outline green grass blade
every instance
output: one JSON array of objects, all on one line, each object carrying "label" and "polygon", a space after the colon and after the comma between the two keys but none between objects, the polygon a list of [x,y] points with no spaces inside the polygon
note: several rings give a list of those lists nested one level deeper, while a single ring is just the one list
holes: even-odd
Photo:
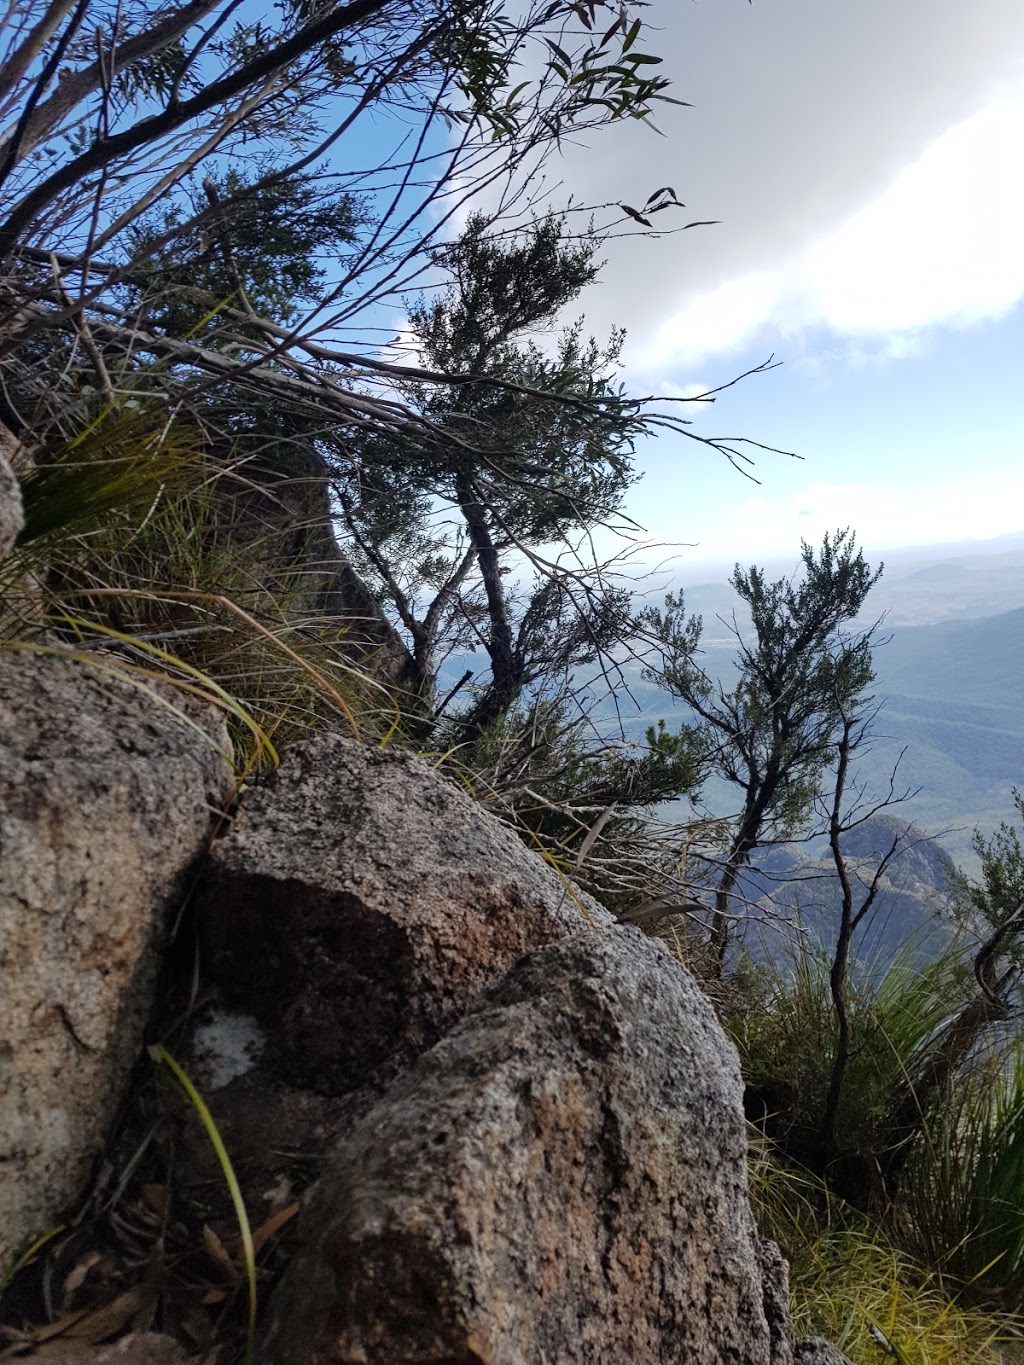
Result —
[{"label": "green grass blade", "polygon": [[216,1155],[230,1193],[240,1231],[249,1289],[249,1308],[246,1359],[251,1362],[254,1344],[257,1307],[257,1296],[255,1252],[251,1228],[240,1187],[225,1145],[211,1113],[184,1069],[161,1044],[153,1044],[147,1051],[156,1064],[165,1064],[200,1118]]}]

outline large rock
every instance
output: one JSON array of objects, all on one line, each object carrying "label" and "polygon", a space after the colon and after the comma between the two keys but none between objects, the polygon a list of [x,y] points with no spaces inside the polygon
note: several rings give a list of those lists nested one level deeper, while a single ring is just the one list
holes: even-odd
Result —
[{"label": "large rock", "polygon": [[394,1070],[431,1045],[527,950],[612,920],[605,910],[565,882],[503,824],[424,762],[396,750],[365,747],[329,734],[292,747],[278,771],[247,796],[231,832],[214,850],[199,902],[206,970],[230,1008],[253,1014],[267,1034],[267,1059],[287,1081],[337,1096],[364,1084],[381,1068]]},{"label": "large rock", "polygon": [[7,457],[7,445],[4,428],[0,427],[0,560],[11,551],[24,523],[20,486]]},{"label": "large rock", "polygon": [[768,1321],[760,1252],[747,1196],[742,1090],[736,1055],[695,983],[663,947],[630,928],[593,931],[531,953],[443,1041],[421,1057],[354,1128],[309,1196],[300,1231],[301,1246],[273,1298],[262,1332],[261,1365],[613,1365],[723,1365],[771,1365],[774,1333]]},{"label": "large rock", "polygon": [[[0,993],[3,1027],[0,1043],[0,1267],[21,1244],[49,1228],[62,1209],[78,1197],[137,1060],[168,912],[176,909],[211,827],[213,812],[228,799],[233,779],[224,755],[229,741],[216,713],[196,706],[168,687],[164,703],[98,666],[54,656],[9,652],[0,655]],[[194,713],[189,722],[175,711],[185,706]]]}]

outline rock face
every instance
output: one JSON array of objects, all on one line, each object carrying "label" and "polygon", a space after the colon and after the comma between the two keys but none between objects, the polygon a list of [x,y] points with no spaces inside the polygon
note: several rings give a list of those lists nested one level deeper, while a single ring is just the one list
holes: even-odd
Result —
[{"label": "rock face", "polygon": [[[413,757],[327,735],[292,748],[278,772],[245,794],[241,812],[194,879],[213,816],[232,788],[216,725],[211,746],[184,718],[116,678],[69,659],[0,653],[0,1162],[0,1260],[48,1227],[81,1190],[139,1053],[167,918],[190,884],[203,946],[202,1003],[180,1045],[211,1106],[253,1210],[267,1200],[285,1239],[273,1248],[285,1270],[256,1328],[260,1365],[848,1365],[820,1340],[793,1345],[786,1266],[776,1247],[758,1242],[746,1189],[746,1132],[737,1057],[695,981],[662,944],[622,925],[563,880],[458,788]],[[193,1334],[182,1344],[140,1329],[94,1352],[96,1362],[168,1365],[195,1359]],[[195,1124],[196,1145],[175,1141],[176,1196],[202,1190],[204,1219],[223,1180]],[[304,1189],[311,1166],[319,1174],[296,1220],[292,1191]]]},{"label": "rock face", "polygon": [[23,525],[22,505],[19,485],[5,453],[6,443],[4,439],[4,430],[0,427],[0,560],[9,553]]},{"label": "rock face", "polygon": [[300,1235],[302,1244],[271,1304],[260,1365],[542,1365],[655,1365],[677,1359],[691,1365],[771,1365],[775,1333],[767,1320],[762,1258],[747,1197],[741,1085],[736,1056],[695,983],[662,946],[631,929],[592,930],[530,954],[358,1122],[309,1198]]},{"label": "rock face", "polygon": [[570,891],[556,873],[527,850],[512,831],[419,759],[390,749],[371,749],[331,734],[292,747],[278,771],[247,797],[230,835],[218,842],[198,902],[206,971],[230,1007],[253,1014],[268,1034],[267,1059],[290,1082],[335,1096],[367,1083],[382,1067],[392,1072],[438,1040],[525,951],[591,926],[611,924],[607,912],[579,891]]},{"label": "rock face", "polygon": [[763,1295],[763,1308],[769,1332],[769,1350],[771,1365],[793,1365],[794,1359],[793,1335],[790,1311],[789,1268],[778,1246],[773,1241],[764,1241],[760,1247],[760,1265]]},{"label": "rock face", "polygon": [[795,1365],[851,1365],[849,1359],[833,1344],[821,1337],[812,1337],[803,1340],[797,1344],[794,1354]]},{"label": "rock face", "polygon": [[128,683],[90,665],[57,657],[10,652],[0,655],[0,983],[3,1029],[0,1045],[0,1267],[22,1243],[47,1230],[63,1208],[78,1196],[137,1060],[168,913],[177,903],[211,828],[212,812],[227,800],[231,789],[227,735],[213,711],[194,717],[211,732],[209,741],[171,709]]}]

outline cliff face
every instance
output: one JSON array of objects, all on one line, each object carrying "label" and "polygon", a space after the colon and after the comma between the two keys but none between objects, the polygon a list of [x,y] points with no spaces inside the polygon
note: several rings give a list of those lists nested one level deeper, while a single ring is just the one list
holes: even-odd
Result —
[{"label": "cliff face", "polygon": [[[176,1098],[136,1067],[150,1038],[166,1045],[197,1080],[256,1225],[260,1311],[254,1341],[261,1365],[654,1365],[657,1361],[789,1365],[794,1359],[829,1359],[792,1345],[785,1264],[758,1240],[747,1195],[742,1090],[735,1053],[689,973],[662,946],[607,914],[518,841],[512,832],[419,758],[327,735],[294,747],[229,813],[235,785],[218,715],[167,684],[112,675],[105,659],[12,650],[0,655],[0,961],[3,969],[0,1220],[5,1260],[57,1227],[43,1272],[46,1306],[31,1317],[32,1265],[15,1277],[11,1289],[26,1352],[69,1333],[63,1360],[211,1361],[236,1303],[245,1303],[233,1214],[206,1136]],[[207,1281],[193,1268],[197,1241],[205,1257]]]}]

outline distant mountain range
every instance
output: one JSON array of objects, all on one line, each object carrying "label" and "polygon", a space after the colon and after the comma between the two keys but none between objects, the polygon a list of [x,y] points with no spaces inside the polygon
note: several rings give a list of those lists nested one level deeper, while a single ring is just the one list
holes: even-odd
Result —
[{"label": "distant mountain range", "polygon": [[[868,597],[864,625],[883,615],[889,628],[979,618],[1024,607],[1024,546],[990,553],[950,554],[929,559],[905,550],[886,560],[883,577]],[[689,582],[681,575],[666,581],[666,591],[683,589],[688,609],[703,615],[709,636],[725,637],[726,629],[715,619],[720,616],[729,621],[738,603],[728,581],[730,570],[724,568],[717,579]],[[765,565],[769,578],[783,577],[794,572],[795,563]]]},{"label": "distant mountain range", "polygon": [[868,600],[869,611],[877,615],[885,610],[889,626],[931,624],[946,620],[981,618],[1024,606],[1024,548],[993,553],[956,555],[934,560],[906,559],[901,557],[886,565],[885,573]]},{"label": "distant mountain range", "polygon": [[867,765],[875,781],[881,780],[905,748],[900,770],[903,782],[921,791],[903,810],[920,826],[940,838],[944,847],[959,860],[971,860],[970,837],[975,824],[989,831],[1012,816],[1011,788],[1024,785],[1024,608],[974,620],[948,621],[926,626],[896,627],[891,642],[876,652],[876,694],[885,701],[876,729],[878,741]]}]

